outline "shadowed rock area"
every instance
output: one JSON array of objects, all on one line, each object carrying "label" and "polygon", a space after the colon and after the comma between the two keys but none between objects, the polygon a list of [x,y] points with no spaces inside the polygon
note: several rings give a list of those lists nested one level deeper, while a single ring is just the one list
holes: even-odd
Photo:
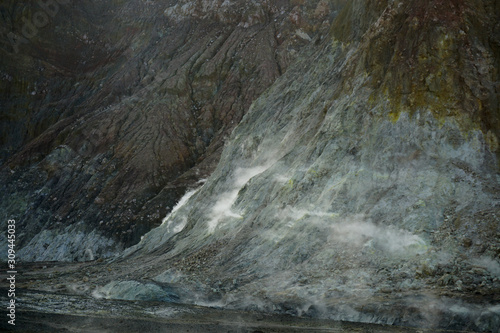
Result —
[{"label": "shadowed rock area", "polygon": [[[169,4],[162,13],[178,26],[191,21],[233,25],[231,34],[254,27],[265,12],[270,26],[294,26],[289,34],[274,29],[274,39],[263,36],[260,43],[270,43],[273,57],[265,69],[250,71],[254,82],[272,76],[262,88],[237,96],[250,96],[233,125],[220,123],[221,140],[213,139],[187,172],[181,172],[171,185],[165,185],[155,197],[164,203],[168,191],[179,188],[179,195],[168,204],[171,208],[182,192],[186,194],[159,225],[142,236],[140,241],[111,259],[82,264],[27,270],[20,283],[27,288],[55,293],[71,293],[99,299],[190,304],[234,311],[255,311],[269,314],[437,330],[497,332],[500,328],[500,194],[498,154],[499,120],[500,2],[492,0],[373,1],[357,0],[344,3],[321,1],[314,5],[299,1],[286,3],[264,2],[255,8],[253,2],[183,2]],[[71,168],[71,161],[82,158],[70,144],[58,146],[41,160],[21,167],[26,149],[13,154],[5,163],[6,191],[23,177],[34,176],[34,169],[60,162],[60,170]],[[218,100],[219,89],[212,99],[203,96],[214,89],[205,71],[211,62],[206,60],[188,70],[189,101],[205,100],[199,114],[218,115],[228,97]],[[45,228],[22,251],[27,258],[44,260],[43,241],[52,230]],[[114,192],[120,197],[137,192],[148,163],[139,169],[129,168],[131,182]],[[112,127],[119,121],[111,119],[112,110],[91,128]],[[233,5],[247,14],[233,21],[224,8]],[[178,85],[183,82],[183,75],[165,81],[166,96],[170,94],[167,82]],[[84,224],[70,224],[88,235],[95,230]],[[178,92],[177,99],[164,98],[162,103],[179,105],[183,95]],[[115,146],[136,145],[135,135]],[[140,97],[136,103],[154,104],[157,99]],[[205,118],[196,123],[196,130],[211,123]],[[215,54],[227,45],[222,42],[214,47]],[[126,133],[134,133],[135,124],[128,124]],[[259,53],[253,48],[249,51],[249,60]],[[95,176],[101,186],[112,184]],[[117,176],[127,168],[117,164]],[[121,107],[129,100],[125,97],[117,105]],[[203,138],[203,129],[192,138]],[[193,33],[207,30],[198,25]],[[155,113],[152,105],[145,118]],[[214,170],[204,182],[197,181]],[[184,51],[190,38],[179,47]],[[12,201],[8,207],[22,207]],[[158,131],[147,132],[154,138]]]},{"label": "shadowed rock area", "polygon": [[[27,260],[83,260],[87,248],[97,257],[108,257],[123,247],[136,243],[144,233],[157,226],[184,193],[213,171],[226,138],[249,108],[250,104],[286,70],[300,49],[325,35],[340,4],[315,1],[300,5],[282,1],[267,3],[236,1],[136,1],[79,1],[53,5],[49,9],[29,1],[6,1],[0,6],[2,15],[1,123],[0,156],[2,164],[0,175],[2,185],[0,210],[4,219],[16,217],[21,234],[17,244],[26,248],[18,255]],[[38,28],[35,24],[42,13],[47,19],[46,24]]]}]

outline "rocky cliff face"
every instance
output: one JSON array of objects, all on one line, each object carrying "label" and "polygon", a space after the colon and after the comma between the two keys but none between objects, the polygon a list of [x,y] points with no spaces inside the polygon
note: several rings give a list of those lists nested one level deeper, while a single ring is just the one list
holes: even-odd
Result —
[{"label": "rocky cliff face", "polygon": [[[107,298],[171,301],[344,320],[437,328],[496,331],[500,328],[500,228],[500,194],[498,154],[499,120],[499,1],[371,1],[357,0],[346,3],[332,21],[323,20],[321,26],[295,13],[312,5],[297,2],[276,17],[287,24],[303,24],[302,28],[293,30],[299,44],[314,41],[296,52],[272,54],[296,54],[286,66],[276,56],[254,80],[278,67],[266,90],[255,90],[255,99],[232,133],[211,176],[189,193],[162,223],[112,262],[98,264],[91,275],[97,275],[85,288],[95,296]],[[235,21],[225,13],[226,2],[183,2],[166,7],[166,15],[177,22],[194,19],[234,24],[233,31],[245,31],[261,20],[253,5],[248,5],[249,15]],[[61,158],[77,152],[69,145],[58,148],[41,161],[40,166],[59,161],[62,169],[69,166]],[[201,73],[191,82],[190,100],[213,89]],[[340,3],[321,1],[307,12],[318,20]],[[113,128],[113,109],[100,121],[91,124]],[[118,196],[136,192],[136,186],[117,189]],[[286,5],[261,3],[264,12]],[[184,83],[182,75],[170,81],[173,86]],[[140,180],[133,168],[125,174]],[[137,103],[155,104],[154,100],[140,99]],[[121,127],[134,134],[132,124]],[[270,39],[263,34],[259,46]],[[319,29],[313,40],[308,33]],[[167,98],[162,103],[181,103]],[[213,50],[225,49],[221,42]],[[203,138],[203,130],[192,138]],[[223,104],[212,109],[217,114]],[[106,276],[96,273],[108,269]],[[9,161],[17,161],[21,152]],[[150,136],[159,133],[152,128]]]},{"label": "rocky cliff face", "polygon": [[[331,27],[330,34],[318,45],[303,50],[285,74],[255,101],[234,131],[217,168],[208,181],[166,219],[162,225],[148,233],[137,246],[130,248],[112,267],[124,275],[99,290],[105,297],[128,298],[149,289],[126,281],[125,275],[177,289],[182,301],[347,320],[475,330],[497,330],[499,326],[500,254],[498,148],[498,1],[418,1],[353,1],[343,9]],[[125,267],[132,262],[140,266],[135,272]],[[140,265],[147,261],[147,273]]]},{"label": "rocky cliff face", "polygon": [[1,210],[3,219],[16,218],[20,232],[19,245],[25,248],[20,254],[25,260],[82,260],[87,249],[96,257],[108,256],[125,246],[136,243],[145,232],[158,225],[187,189],[193,187],[213,171],[226,138],[248,109],[251,103],[285,71],[300,49],[327,34],[332,19],[342,4],[322,1],[302,2],[190,1],[136,1],[93,2],[49,1],[50,7],[27,1],[8,1],[1,5],[2,21],[2,137],[0,143],[2,166]]}]

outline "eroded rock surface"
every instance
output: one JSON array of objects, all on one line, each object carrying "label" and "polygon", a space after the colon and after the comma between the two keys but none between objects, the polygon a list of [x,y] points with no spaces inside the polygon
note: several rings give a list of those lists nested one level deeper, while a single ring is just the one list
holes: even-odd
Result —
[{"label": "eroded rock surface", "polygon": [[383,2],[353,1],[339,15],[333,24],[328,38],[315,47],[304,50],[284,75],[254,103],[232,135],[216,170],[203,186],[159,227],[146,234],[139,244],[127,250],[115,267],[147,261],[148,272],[126,273],[133,277],[192,289],[184,297],[187,302],[211,302],[220,306],[316,316],[353,321],[364,321],[415,326],[494,331],[499,329],[500,251],[498,150],[495,142],[498,135],[498,51],[494,29],[498,22],[496,2],[408,1]]},{"label": "eroded rock surface", "polygon": [[[331,21],[342,4],[313,1],[307,3],[227,1],[87,1],[67,2],[44,9],[36,2],[8,1],[1,4],[2,21],[1,122],[1,219],[17,218],[18,245],[26,249],[18,254],[25,260],[82,260],[88,244],[98,258],[138,242],[141,235],[160,223],[186,190],[211,173],[219,158],[224,142],[254,100],[285,72],[299,50],[326,35]],[[75,228],[86,237],[62,242],[58,234],[70,239]],[[36,23],[41,26],[30,33],[29,26]],[[38,22],[42,14],[48,19],[45,25]]]}]

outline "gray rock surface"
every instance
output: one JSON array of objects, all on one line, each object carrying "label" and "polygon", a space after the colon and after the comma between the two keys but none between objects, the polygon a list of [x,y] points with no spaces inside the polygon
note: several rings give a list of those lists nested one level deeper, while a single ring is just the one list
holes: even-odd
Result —
[{"label": "gray rock surface", "polygon": [[[373,85],[378,72],[367,72],[360,60],[370,56],[375,38],[385,38],[402,18],[418,14],[419,5],[390,4],[358,42],[346,43],[333,31],[330,40],[315,48],[304,50],[284,75],[256,101],[232,134],[216,170],[202,187],[160,227],[146,234],[139,244],[127,250],[116,263],[152,261],[156,268],[147,273],[137,272],[136,277],[152,278],[158,283],[182,284],[205,294],[204,302],[211,300],[219,306],[325,317],[340,320],[479,330],[498,330],[499,251],[499,183],[497,149],[488,138],[497,124],[470,112],[459,98],[463,82],[444,83],[423,98],[428,101],[420,104],[399,100],[386,87]],[[442,46],[442,37],[453,30],[451,22],[440,22],[438,36],[422,31],[409,36],[395,51],[422,39],[436,49]],[[386,66],[385,80],[392,76],[391,87],[405,82],[394,78],[397,72],[407,68],[395,59],[380,55],[374,62],[380,67]],[[421,65],[417,62],[408,75],[426,77],[432,72],[446,67],[449,55],[444,55],[437,69]],[[497,56],[494,50],[475,41],[470,48],[483,50],[491,57]],[[453,112],[444,113],[442,108],[454,104]],[[485,86],[493,78],[484,71]],[[448,52],[462,52],[459,48],[449,47]],[[404,29],[412,20],[402,20]],[[198,301],[187,296],[186,302]],[[482,55],[474,61],[482,63]],[[467,299],[478,294],[483,297]]]}]

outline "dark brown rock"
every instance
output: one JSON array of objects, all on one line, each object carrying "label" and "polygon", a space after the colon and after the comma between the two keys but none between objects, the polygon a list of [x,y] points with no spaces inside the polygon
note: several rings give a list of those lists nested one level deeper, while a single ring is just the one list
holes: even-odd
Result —
[{"label": "dark brown rock", "polygon": [[[217,162],[225,140],[256,98],[284,72],[299,50],[311,42],[307,39],[326,32],[328,25],[317,25],[317,18],[329,23],[339,5],[316,1],[295,5],[279,1],[262,4],[235,1],[226,6],[214,1],[207,9],[203,1],[146,2],[137,0],[100,3],[81,1],[59,6],[46,25],[28,38],[23,37],[24,22],[45,11],[39,5],[26,1],[8,1],[1,4],[3,41],[0,98],[2,102],[0,149],[2,189],[2,212],[19,220],[19,228],[27,230],[19,245],[24,245],[41,230],[66,227],[82,220],[87,232],[93,229],[126,245],[136,243],[142,234],[158,224],[185,191],[210,174]],[[10,32],[22,37],[22,42],[14,43],[6,37]],[[301,17],[299,21],[289,20],[293,12]]]}]

